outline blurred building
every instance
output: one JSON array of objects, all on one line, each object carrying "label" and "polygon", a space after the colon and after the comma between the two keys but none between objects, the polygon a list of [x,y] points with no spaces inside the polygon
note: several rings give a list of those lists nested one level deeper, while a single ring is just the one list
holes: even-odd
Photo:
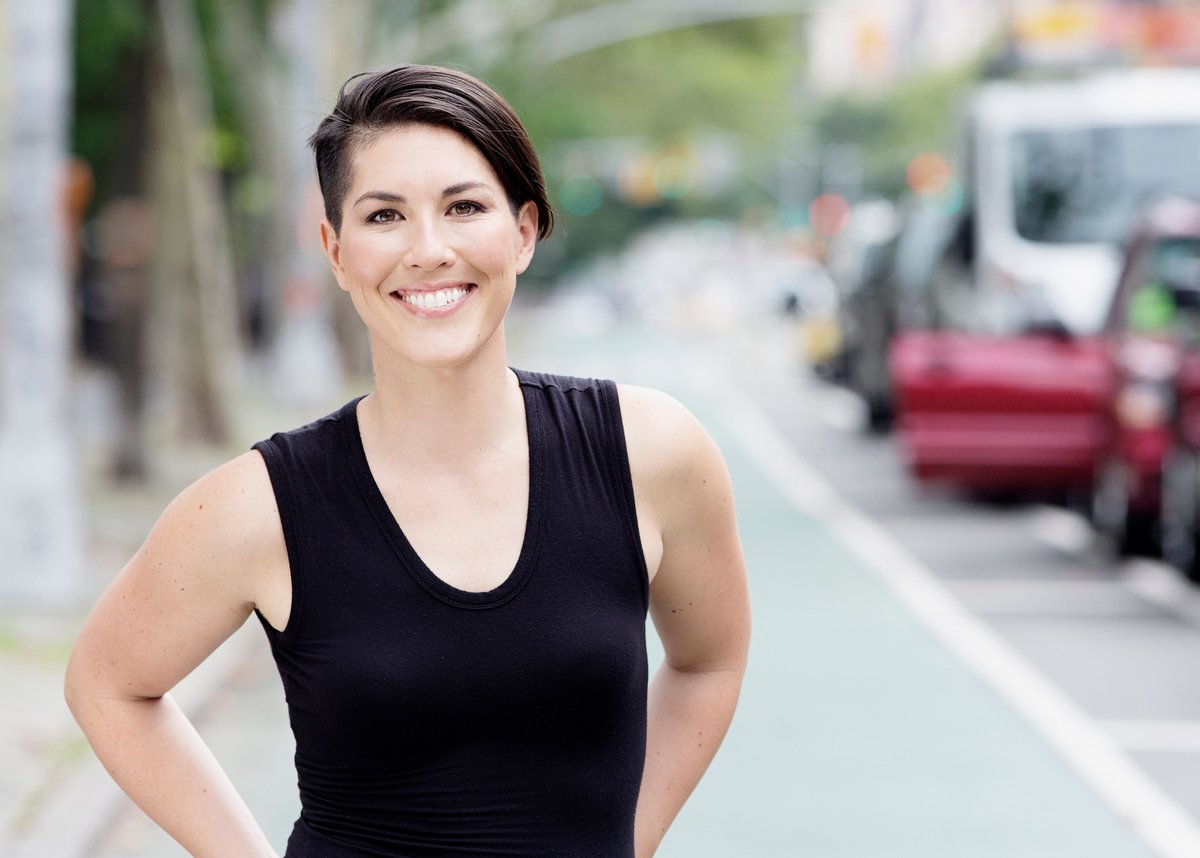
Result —
[{"label": "blurred building", "polygon": [[910,73],[959,66],[977,56],[1000,35],[1005,18],[1000,0],[827,0],[816,5],[808,28],[810,58],[809,81],[814,95],[825,96],[841,93],[878,94]]},{"label": "blurred building", "polygon": [[1018,67],[1055,67],[1107,65],[1191,65],[1200,62],[1200,5],[1194,0],[1010,0],[1007,11],[1007,32],[1011,58]]}]

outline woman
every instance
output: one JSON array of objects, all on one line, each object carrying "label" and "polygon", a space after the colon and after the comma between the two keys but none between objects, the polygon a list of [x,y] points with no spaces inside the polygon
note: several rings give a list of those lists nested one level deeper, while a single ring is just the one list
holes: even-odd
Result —
[{"label": "woman", "polygon": [[[271,644],[287,695],[303,810],[289,841],[287,856],[504,855],[650,856],[717,749],[732,716],[745,664],[749,624],[745,576],[726,469],[712,441],[681,405],[648,389],[510,370],[505,357],[504,320],[516,283],[553,220],[537,158],[517,117],[499,96],[471,76],[435,67],[401,66],[357,78],[312,138],[326,211],[319,233],[334,275],[370,331],[374,376],[373,392],[307,427],[278,435],[200,479],[174,500],[87,620],[68,665],[67,699],[96,752],[128,795],[195,856],[275,855],[239,795],[166,692],[255,612]],[[648,608],[667,656],[648,691],[644,631]]]}]

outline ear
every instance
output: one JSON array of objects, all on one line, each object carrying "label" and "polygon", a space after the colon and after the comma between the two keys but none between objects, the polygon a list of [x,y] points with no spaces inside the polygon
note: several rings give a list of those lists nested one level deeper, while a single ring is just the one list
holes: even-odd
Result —
[{"label": "ear", "polygon": [[340,241],[336,232],[327,219],[323,218],[320,223],[320,234],[322,247],[330,263],[332,271],[341,289],[348,291],[344,281],[344,271],[341,261],[341,250]]},{"label": "ear", "polygon": [[516,274],[523,274],[528,267],[533,257],[538,235],[538,212],[534,201],[527,201],[517,213],[518,240],[517,263]]}]

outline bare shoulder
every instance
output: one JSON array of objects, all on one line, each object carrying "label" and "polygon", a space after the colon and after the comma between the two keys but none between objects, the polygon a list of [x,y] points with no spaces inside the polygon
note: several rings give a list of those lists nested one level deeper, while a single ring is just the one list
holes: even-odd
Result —
[{"label": "bare shoulder", "polygon": [[650,592],[650,611],[670,665],[681,670],[739,669],[744,663],[749,631],[749,612],[745,567],[737,525],[730,474],[714,440],[690,411],[667,394],[645,388],[619,387],[630,464],[640,521],[652,522],[660,550]]},{"label": "bare shoulder", "polygon": [[629,385],[618,385],[626,442],[635,486],[651,493],[658,508],[692,492],[715,488],[727,479],[724,461],[718,448],[707,431],[688,409],[669,394],[651,388]]},{"label": "bare shoulder", "polygon": [[264,460],[258,452],[252,451],[241,455],[202,476],[181,492],[166,509],[152,531],[144,547],[171,551],[176,563],[191,563],[204,559],[225,561],[211,568],[217,573],[228,572],[230,564],[264,558],[270,554],[282,538],[275,498]]},{"label": "bare shoulder", "polygon": [[163,694],[245,621],[269,587],[281,560],[286,571],[286,552],[269,476],[260,454],[246,453],[204,475],[181,492],[164,510],[138,551],[123,568],[90,614],[72,656],[71,676],[90,676],[125,695],[151,697]]}]

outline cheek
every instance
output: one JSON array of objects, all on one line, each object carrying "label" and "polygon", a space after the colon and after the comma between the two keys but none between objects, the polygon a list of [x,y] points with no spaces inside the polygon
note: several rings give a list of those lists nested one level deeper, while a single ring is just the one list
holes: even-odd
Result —
[{"label": "cheek", "polygon": [[519,240],[512,235],[511,231],[506,229],[497,231],[490,236],[488,241],[480,245],[480,249],[476,257],[481,265],[486,265],[489,270],[506,274],[514,274],[519,269],[521,264]]},{"label": "cheek", "polygon": [[357,241],[343,245],[343,266],[351,281],[363,285],[374,285],[384,279],[395,264],[395,256],[384,243],[368,241]]}]

